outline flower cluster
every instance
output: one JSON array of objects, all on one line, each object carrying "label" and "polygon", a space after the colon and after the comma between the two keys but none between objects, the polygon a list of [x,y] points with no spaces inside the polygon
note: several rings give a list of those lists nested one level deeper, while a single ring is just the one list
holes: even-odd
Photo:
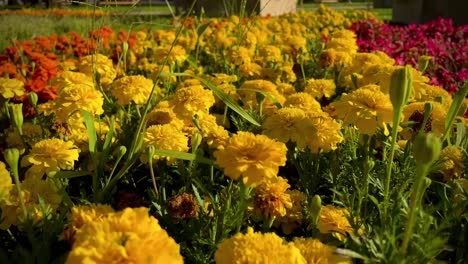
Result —
[{"label": "flower cluster", "polygon": [[[407,64],[417,67],[428,66],[424,74],[430,78],[430,84],[441,86],[451,93],[457,91],[464,81],[468,80],[468,71],[466,68],[466,62],[468,59],[468,43],[467,38],[468,26],[464,25],[454,26],[451,19],[446,19],[441,18],[421,25],[412,24],[407,26],[397,26],[383,23],[375,20],[371,20],[355,22],[351,28],[357,34],[359,49],[364,52],[382,51],[394,58],[396,63],[400,65]],[[426,56],[428,61],[428,65],[420,62]]]}]

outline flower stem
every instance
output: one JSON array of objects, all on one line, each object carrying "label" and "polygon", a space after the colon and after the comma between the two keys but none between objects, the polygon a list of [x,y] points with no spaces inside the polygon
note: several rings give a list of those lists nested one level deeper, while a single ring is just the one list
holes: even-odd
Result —
[{"label": "flower stem", "polygon": [[382,220],[385,221],[387,220],[387,215],[389,199],[389,193],[391,177],[392,173],[393,161],[396,143],[397,140],[398,130],[399,125],[401,116],[402,108],[396,110],[395,112],[394,110],[393,120],[393,124],[391,138],[391,142],[389,159],[387,161],[386,176],[384,190],[384,204]]},{"label": "flower stem", "polygon": [[401,248],[401,254],[406,255],[409,242],[410,238],[412,234],[412,228],[413,230],[416,214],[417,206],[419,202],[423,195],[421,192],[423,189],[423,185],[424,179],[427,174],[429,169],[429,165],[425,164],[417,164],[416,171],[416,180],[413,186],[412,191],[409,212],[408,219],[406,224],[403,242]]}]

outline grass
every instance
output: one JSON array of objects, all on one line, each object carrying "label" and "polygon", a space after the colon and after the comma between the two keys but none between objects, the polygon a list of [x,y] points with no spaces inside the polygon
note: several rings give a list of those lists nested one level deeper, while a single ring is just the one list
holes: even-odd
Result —
[{"label": "grass", "polygon": [[[169,8],[165,5],[157,5],[149,6],[137,5],[135,6],[102,6],[96,8],[105,10],[117,14],[124,14],[142,12],[154,12],[154,14],[143,15],[98,17],[93,18],[73,17],[58,17],[54,16],[44,17],[18,16],[19,15],[0,16],[0,51],[11,44],[11,39],[22,40],[29,40],[36,36],[48,36],[56,34],[60,35],[69,32],[75,32],[81,35],[85,35],[91,30],[99,28],[103,26],[108,26],[117,31],[122,29],[127,30],[133,30],[144,27],[156,28],[160,28],[171,23],[171,17],[162,15],[160,12],[170,14]],[[355,2],[351,3],[326,3],[326,5],[337,9],[344,7],[358,8],[365,6],[367,2]],[[390,20],[392,9],[369,9],[376,13],[377,17],[382,20]],[[86,10],[92,10],[96,7],[89,5],[82,4],[75,6],[72,5],[65,7],[69,9]],[[317,3],[305,3],[303,8],[306,10],[313,10],[319,6]]]}]

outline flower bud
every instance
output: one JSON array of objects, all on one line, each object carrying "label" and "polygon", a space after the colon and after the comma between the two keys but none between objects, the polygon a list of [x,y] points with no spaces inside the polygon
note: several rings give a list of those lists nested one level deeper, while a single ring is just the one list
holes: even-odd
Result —
[{"label": "flower bud", "polygon": [[129,46],[127,42],[123,42],[122,45],[123,55],[125,56],[127,54]]},{"label": "flower bud", "polygon": [[417,135],[414,142],[413,149],[413,154],[417,162],[423,164],[429,165],[434,161],[438,159],[441,149],[441,143],[438,137],[434,133],[430,132],[426,134],[422,133]]},{"label": "flower bud", "polygon": [[122,157],[126,154],[127,148],[124,146],[119,146],[118,151],[118,157]]},{"label": "flower bud", "polygon": [[12,121],[15,126],[18,130],[20,135],[23,135],[22,131],[23,121],[23,115],[22,108],[23,104],[22,103],[20,104],[9,104],[10,121]]},{"label": "flower bud", "polygon": [[195,133],[192,135],[191,142],[192,153],[195,153],[200,145],[202,140],[202,135],[198,133]]},{"label": "flower bud", "polygon": [[433,59],[432,58],[431,56],[423,55],[418,58],[418,67],[419,71],[424,72],[427,68],[429,66],[429,62]]},{"label": "flower bud", "polygon": [[9,166],[12,170],[13,171],[17,170],[19,161],[19,155],[20,157],[19,150],[16,148],[9,148],[5,150],[3,154],[6,162],[7,162]]},{"label": "flower bud", "polygon": [[412,75],[410,65],[405,67],[396,69],[391,76],[389,94],[390,92],[390,99],[395,111],[402,109],[407,103],[412,90]]},{"label": "flower bud", "polygon": [[147,157],[149,164],[152,164],[154,154],[155,150],[155,147],[152,145],[148,145],[147,148]]},{"label": "flower bud", "polygon": [[322,203],[321,199],[319,195],[315,195],[312,199],[311,203],[311,207],[310,210],[312,218],[312,222],[313,226],[316,226],[318,222],[318,218],[319,218],[321,210],[321,203]]},{"label": "flower bud", "polygon": [[29,101],[34,108],[38,107],[37,106],[38,100],[38,95],[34,92],[30,92],[28,95],[28,97]]}]

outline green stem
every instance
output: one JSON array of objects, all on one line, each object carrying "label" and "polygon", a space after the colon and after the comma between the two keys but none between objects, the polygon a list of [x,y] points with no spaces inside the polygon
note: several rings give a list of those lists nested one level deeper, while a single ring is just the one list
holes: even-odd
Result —
[{"label": "green stem", "polygon": [[17,163],[15,164],[9,164],[10,166],[13,177],[18,194],[18,198],[20,202],[21,207],[23,212],[24,217],[26,220],[28,213],[25,204],[24,200],[21,193],[21,184],[19,178],[18,165]]},{"label": "green stem", "polygon": [[393,161],[395,149],[397,138],[398,133],[398,129],[400,121],[402,109],[401,108],[394,112],[393,121],[392,133],[391,138],[390,155],[388,161],[387,159],[386,177],[385,182],[384,197],[383,220],[387,220],[387,212],[389,200],[389,193],[391,177],[392,173]]},{"label": "green stem", "polygon": [[413,186],[412,191],[409,212],[408,219],[406,224],[403,242],[401,248],[401,254],[406,255],[409,243],[412,233],[416,216],[416,213],[418,202],[423,195],[421,193],[425,176],[427,175],[429,169],[429,165],[425,164],[417,164],[416,171],[416,180]]}]

